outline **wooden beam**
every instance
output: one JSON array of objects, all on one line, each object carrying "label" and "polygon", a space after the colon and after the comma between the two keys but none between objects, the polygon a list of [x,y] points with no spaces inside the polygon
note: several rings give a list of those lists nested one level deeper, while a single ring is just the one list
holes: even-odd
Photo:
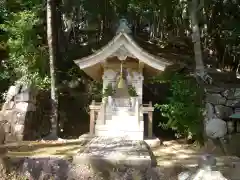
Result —
[{"label": "wooden beam", "polygon": [[139,72],[142,73],[143,72],[144,64],[143,62],[139,61]]}]

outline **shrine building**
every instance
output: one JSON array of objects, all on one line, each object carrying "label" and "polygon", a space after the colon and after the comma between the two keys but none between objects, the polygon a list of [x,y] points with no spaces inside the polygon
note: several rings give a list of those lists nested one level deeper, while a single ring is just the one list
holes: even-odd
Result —
[{"label": "shrine building", "polygon": [[[152,131],[152,119],[153,107],[151,103],[147,104],[143,104],[143,83],[144,77],[155,75],[164,70],[168,66],[172,64],[165,59],[150,54],[138,45],[131,36],[131,29],[128,27],[126,19],[121,19],[115,37],[105,46],[91,55],[74,61],[85,73],[95,80],[103,81],[103,95],[102,102],[95,102],[94,100],[90,106],[90,134],[98,136],[119,137],[126,137],[132,140],[144,140],[144,128],[147,128],[147,138],[151,138],[153,136]],[[147,127],[144,127],[143,114],[148,114]]]}]

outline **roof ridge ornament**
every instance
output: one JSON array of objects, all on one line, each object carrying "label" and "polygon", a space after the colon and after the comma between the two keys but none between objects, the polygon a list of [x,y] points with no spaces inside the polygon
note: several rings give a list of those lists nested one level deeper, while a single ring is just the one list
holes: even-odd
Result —
[{"label": "roof ridge ornament", "polygon": [[116,34],[119,34],[120,32],[128,34],[131,34],[132,32],[129,26],[127,19],[123,18],[122,17],[119,21],[119,25],[117,29]]}]

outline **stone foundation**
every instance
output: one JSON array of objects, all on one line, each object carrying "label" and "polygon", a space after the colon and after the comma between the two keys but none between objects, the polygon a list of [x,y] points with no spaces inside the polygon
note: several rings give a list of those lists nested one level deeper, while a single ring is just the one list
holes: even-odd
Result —
[{"label": "stone foundation", "polygon": [[32,116],[32,114],[36,109],[36,105],[35,107],[36,101],[34,91],[27,87],[26,87],[18,85],[14,86],[11,86],[8,91],[6,97],[6,101],[3,106],[1,113],[1,123],[4,128],[5,134],[5,142],[18,141],[20,141],[24,139],[24,130],[25,124],[27,119]]},{"label": "stone foundation", "polygon": [[79,152],[78,154],[73,157],[73,164],[90,164],[94,166],[114,166],[112,167],[126,166],[143,169],[147,169],[157,164],[152,158],[151,152],[144,141],[133,141],[128,139],[122,138],[116,138],[98,137],[94,137],[89,143],[86,147],[83,152]]}]

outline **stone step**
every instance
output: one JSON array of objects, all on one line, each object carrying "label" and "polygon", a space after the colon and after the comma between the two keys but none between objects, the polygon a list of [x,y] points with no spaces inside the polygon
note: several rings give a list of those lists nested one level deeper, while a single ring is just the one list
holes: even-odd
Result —
[{"label": "stone step", "polygon": [[121,115],[123,116],[112,116],[112,120],[117,122],[124,123],[133,123],[137,124],[138,122],[138,117],[134,116],[125,116]]},{"label": "stone step", "polygon": [[95,125],[95,129],[102,130],[111,130],[115,131],[120,130],[125,131],[123,130],[128,131],[143,131],[144,129],[143,124],[142,126],[138,126],[130,127],[128,125],[122,126],[115,126],[106,124],[104,125]]},{"label": "stone step", "polygon": [[139,118],[133,115],[113,115],[112,117],[112,121],[114,118],[114,120],[127,121],[135,121]]},{"label": "stone step", "polygon": [[[122,115],[126,115],[126,116],[135,116],[136,113],[134,111],[125,112],[123,113],[123,112],[117,112],[117,111],[115,111],[111,113],[112,116],[122,116]],[[109,113],[110,114],[110,113]]]},{"label": "stone step", "polygon": [[138,127],[140,125],[141,127],[141,120],[140,123],[136,117],[127,118],[123,117],[122,118],[120,117],[114,117],[110,120],[107,120],[105,121],[107,125],[120,126],[122,126],[126,127],[126,125],[130,127],[136,127],[134,126]]},{"label": "stone step", "polygon": [[119,130],[136,131],[140,131],[138,130],[143,131],[144,129],[144,122],[142,121],[140,121],[140,124],[136,123],[130,124],[132,123],[123,123],[125,122],[119,123],[119,122],[117,123],[113,121],[114,122],[110,122],[113,120],[108,120],[105,125],[100,124],[96,124],[95,127],[95,129],[103,130],[107,131],[105,130]]},{"label": "stone step", "polygon": [[129,130],[129,131],[132,130],[143,130],[144,128],[144,123],[143,121],[137,122],[121,122],[111,121],[111,120],[107,122],[106,122],[105,126],[106,125],[112,129]]},{"label": "stone step", "polygon": [[143,131],[134,131],[118,130],[96,130],[95,133],[96,136],[105,137],[125,137],[126,139],[133,140],[143,140],[144,136],[143,138]]}]

